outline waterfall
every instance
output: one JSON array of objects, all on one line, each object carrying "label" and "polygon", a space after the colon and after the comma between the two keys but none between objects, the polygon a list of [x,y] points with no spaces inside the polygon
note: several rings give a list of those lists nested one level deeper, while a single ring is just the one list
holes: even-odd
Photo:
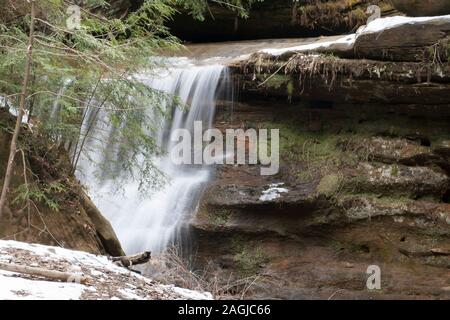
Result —
[{"label": "waterfall", "polygon": [[[123,192],[119,193],[112,192],[117,182],[108,179],[99,181],[95,178],[92,172],[95,161],[87,161],[86,157],[80,161],[77,174],[82,182],[88,186],[90,195],[100,210],[111,222],[126,252],[130,254],[145,250],[149,250],[156,254],[161,252],[180,238],[184,223],[192,217],[198,205],[202,191],[211,174],[211,168],[203,165],[189,166],[179,166],[172,164],[169,158],[165,156],[154,160],[157,167],[169,177],[169,181],[162,189],[147,197],[143,198],[136,181],[128,180],[123,187]],[[204,129],[210,128],[214,117],[217,95],[221,92],[228,76],[227,68],[219,64],[194,64],[185,58],[173,58],[177,61],[170,67],[154,71],[149,75],[145,74],[139,75],[139,79],[145,84],[152,88],[178,97],[180,102],[189,106],[186,110],[178,108],[174,110],[170,119],[165,120],[158,133],[156,138],[164,149],[169,150],[172,144],[168,138],[173,130],[181,128],[192,130],[194,121],[202,121]],[[100,161],[105,151],[105,143],[90,148],[89,158]],[[102,128],[95,130],[96,134],[103,132],[114,134],[104,123]],[[90,109],[83,126],[86,127],[95,111]],[[87,129],[82,128],[82,132]]]}]

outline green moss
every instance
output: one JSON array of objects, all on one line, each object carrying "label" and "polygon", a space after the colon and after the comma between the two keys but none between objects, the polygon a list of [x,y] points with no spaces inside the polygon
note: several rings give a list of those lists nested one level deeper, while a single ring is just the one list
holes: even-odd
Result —
[{"label": "green moss", "polygon": [[249,247],[234,255],[234,260],[238,268],[238,272],[243,276],[250,276],[259,273],[261,266],[266,263],[267,263],[271,260],[269,258],[260,247],[255,250],[250,250]]},{"label": "green moss", "polygon": [[59,211],[61,198],[64,198],[67,193],[66,186],[60,183],[57,182],[48,184],[44,183],[40,184],[35,183],[27,185],[26,184],[22,184],[14,190],[15,197],[12,203],[15,204],[25,203],[29,199],[47,206],[54,211]]},{"label": "green moss", "polygon": [[380,197],[376,199],[377,202],[381,204],[392,205],[404,205],[409,204],[412,200],[406,197],[402,196],[396,196],[398,197],[392,196],[388,196],[390,197]]},{"label": "green moss", "polygon": [[394,177],[398,176],[399,170],[398,166],[397,164],[393,164],[391,170],[391,175]]},{"label": "green moss", "polygon": [[339,195],[342,200],[350,198],[354,198],[356,195],[359,198],[367,198],[377,204],[387,206],[392,206],[396,205],[397,206],[406,205],[410,204],[413,200],[407,197],[403,196],[398,196],[394,195],[388,196],[383,196],[372,193],[366,192],[358,192],[354,193],[350,192],[344,192]]},{"label": "green moss", "polygon": [[280,129],[280,154],[282,161],[298,165],[297,178],[303,181],[312,181],[320,178],[325,175],[338,172],[340,167],[345,166],[355,166],[358,162],[357,155],[352,152],[345,152],[338,146],[340,140],[354,138],[355,134],[344,133],[337,135],[326,131],[316,132],[312,132],[307,130],[308,123],[292,123],[292,121],[276,122],[262,124],[263,127],[276,129]]},{"label": "green moss", "polygon": [[[355,194],[365,192],[378,193],[382,194],[382,190],[372,190],[367,187],[367,176],[358,174],[358,165],[362,162],[372,161],[372,154],[364,140],[374,136],[399,137],[405,137],[418,134],[431,140],[432,146],[437,147],[450,139],[444,123],[439,119],[435,120],[419,119],[407,117],[385,116],[378,113],[365,112],[357,117],[351,115],[355,112],[350,110],[348,116],[335,120],[326,118],[326,112],[302,105],[301,107],[293,106],[290,119],[284,115],[274,115],[273,121],[259,124],[263,128],[280,130],[280,156],[282,165],[289,168],[290,177],[300,183],[320,181],[317,192],[328,197],[333,197],[339,190],[339,183],[343,186],[342,191]],[[399,175],[399,167],[393,164],[391,173],[394,178]],[[323,124],[318,132],[313,121],[319,121]]]},{"label": "green moss", "polygon": [[287,85],[287,93],[288,97],[292,97],[292,96],[294,92],[294,85],[292,81],[289,81]]},{"label": "green moss", "polygon": [[224,227],[229,221],[231,217],[232,213],[230,210],[219,210],[221,211],[208,212],[208,217],[211,223],[216,227]]},{"label": "green moss", "polygon": [[237,234],[232,237],[229,243],[230,245],[230,251],[234,252],[232,253],[237,253],[243,250],[245,245],[247,242],[246,238],[241,235]]},{"label": "green moss", "polygon": [[323,195],[327,197],[331,197],[337,194],[339,191],[341,187],[343,178],[341,175],[335,174],[328,174],[330,175],[325,175],[320,181],[318,185],[316,190],[318,194]]},{"label": "green moss", "polygon": [[360,9],[362,8],[358,8],[352,11],[352,15],[358,20],[362,20],[367,19],[367,15],[364,10]]},{"label": "green moss", "polygon": [[330,240],[330,241],[328,245],[334,252],[335,255],[337,255],[342,252],[345,248],[345,245],[339,241],[335,240]]},{"label": "green moss", "polygon": [[336,140],[329,134],[309,132],[303,129],[305,125],[300,123],[294,125],[287,123],[278,122],[274,123],[270,123],[266,124],[268,128],[280,129],[280,153],[282,156],[286,156],[295,160],[305,160],[311,158],[317,159],[318,158],[323,158],[328,156],[336,151]]},{"label": "green moss", "polygon": [[290,76],[286,75],[272,74],[273,75],[267,74],[264,75],[265,80],[262,81],[264,81],[264,85],[265,87],[269,87],[275,89],[280,89],[283,85],[287,85],[288,86],[291,81]]}]

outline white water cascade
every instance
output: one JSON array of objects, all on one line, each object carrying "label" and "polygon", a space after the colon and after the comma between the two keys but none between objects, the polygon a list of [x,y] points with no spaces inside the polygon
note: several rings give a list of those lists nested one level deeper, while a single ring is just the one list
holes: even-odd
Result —
[{"label": "white water cascade", "polygon": [[[128,180],[122,188],[124,192],[114,193],[116,181],[107,179],[100,181],[93,176],[92,171],[96,161],[101,161],[104,147],[97,146],[93,154],[88,155],[94,162],[89,162],[85,159],[81,159],[77,174],[81,181],[89,187],[89,194],[102,213],[110,220],[125,250],[129,254],[145,250],[149,250],[156,254],[161,252],[179,238],[184,222],[191,218],[197,207],[201,193],[211,174],[211,168],[202,165],[192,166],[178,166],[173,164],[167,156],[155,160],[156,166],[169,177],[168,183],[161,189],[147,197],[143,197],[136,181]],[[196,65],[183,58],[175,58],[176,62],[173,66],[153,72],[151,76],[145,74],[139,76],[143,83],[155,89],[178,97],[181,103],[189,106],[188,110],[174,109],[171,120],[166,120],[156,138],[164,149],[170,150],[171,143],[165,139],[174,129],[183,128],[192,130],[194,121],[201,121],[204,129],[211,127],[215,111],[217,94],[228,76],[226,67],[219,64],[209,64]],[[107,127],[102,131],[109,131]],[[90,118],[89,113],[85,119]]]}]

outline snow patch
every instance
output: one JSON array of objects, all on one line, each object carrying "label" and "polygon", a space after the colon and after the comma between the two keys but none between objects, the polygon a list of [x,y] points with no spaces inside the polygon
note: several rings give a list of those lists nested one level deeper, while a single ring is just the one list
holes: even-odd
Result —
[{"label": "snow patch", "polygon": [[268,189],[263,191],[261,196],[259,198],[260,201],[271,201],[281,197],[281,193],[288,193],[289,190],[285,188],[281,188],[279,187],[285,184],[283,183],[273,183],[275,184],[270,184]]},{"label": "snow patch", "polygon": [[119,289],[118,291],[124,296],[130,300],[143,300],[143,298],[135,294],[132,289],[124,288],[126,289]]},{"label": "snow patch", "polygon": [[62,248],[12,241],[6,241],[0,240],[0,262],[31,266],[74,273],[82,273],[87,279],[87,285],[82,284],[51,281],[18,273],[0,270],[0,299],[64,300],[79,299],[131,299],[135,300],[150,299],[213,299],[211,294],[179,288],[172,285],[163,285],[115,264],[106,257]]},{"label": "snow patch", "polygon": [[20,277],[15,273],[0,270],[0,299],[7,300],[20,300],[24,299],[29,300],[74,300],[80,298],[86,286],[80,284],[34,280],[25,279]]},{"label": "snow patch", "polygon": [[293,52],[291,51],[299,52],[316,50],[321,49],[327,49],[333,46],[339,46],[343,49],[351,49],[353,46],[356,39],[356,34],[351,34],[342,37],[335,40],[329,41],[325,41],[319,40],[315,42],[309,44],[305,44],[297,46],[275,49],[271,49],[269,48],[260,50],[259,52],[265,53],[277,56],[282,54],[286,52]]},{"label": "snow patch", "polygon": [[397,16],[387,17],[376,19],[372,21],[366,26],[362,30],[361,34],[378,32],[400,26],[406,24],[418,24],[426,22],[435,22],[437,21],[450,22],[450,15],[442,15],[444,16],[420,17],[413,17]]},{"label": "snow patch", "polygon": [[[5,108],[7,105],[10,114],[14,116],[15,117],[17,117],[19,112],[17,106],[16,106],[12,103],[10,99],[3,97],[5,96],[0,96],[0,108]],[[28,122],[28,110],[25,110],[22,120],[22,123],[27,124]]]},{"label": "snow patch", "polygon": [[212,294],[210,293],[206,293],[198,292],[186,289],[173,286],[167,286],[169,287],[174,291],[179,294],[187,298],[187,299],[196,300],[212,300],[213,298]]},{"label": "snow patch", "polygon": [[289,52],[303,52],[307,51],[331,49],[334,47],[343,50],[352,49],[358,37],[364,34],[374,33],[393,28],[406,24],[419,24],[429,22],[441,22],[446,23],[450,22],[450,15],[442,15],[444,16],[421,17],[413,17],[397,16],[381,18],[373,20],[368,25],[360,27],[356,33],[347,35],[330,41],[323,41],[320,39],[312,43],[277,49],[266,48],[259,51],[258,52],[270,54],[276,56]]}]

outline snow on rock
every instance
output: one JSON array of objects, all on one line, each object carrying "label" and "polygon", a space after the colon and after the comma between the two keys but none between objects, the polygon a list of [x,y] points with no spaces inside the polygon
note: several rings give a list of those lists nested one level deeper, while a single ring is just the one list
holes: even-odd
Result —
[{"label": "snow on rock", "polygon": [[372,21],[366,26],[362,30],[361,34],[378,32],[400,26],[406,24],[418,24],[425,23],[442,21],[443,22],[450,22],[450,15],[445,15],[443,16],[421,17],[415,17],[397,16],[387,17],[376,19]]},{"label": "snow on rock", "polygon": [[356,34],[350,34],[333,40],[327,41],[323,41],[320,39],[312,43],[296,46],[284,48],[272,49],[269,48],[260,50],[259,52],[270,54],[276,56],[280,55],[286,52],[290,52],[294,51],[297,52],[319,50],[323,50],[331,48],[335,46],[343,50],[352,48],[354,44],[356,38]]},{"label": "snow on rock", "polygon": [[0,299],[61,300],[88,299],[117,299],[134,300],[143,299],[198,300],[213,299],[212,295],[208,293],[189,290],[161,284],[113,263],[104,256],[97,256],[92,254],[55,247],[12,241],[6,241],[0,240],[0,262],[37,267],[52,270],[72,273],[77,276],[81,274],[87,279],[85,284],[69,283],[53,281],[39,277],[0,270]]},{"label": "snow on rock", "polygon": [[437,23],[437,22],[444,23],[450,23],[450,15],[446,15],[442,16],[422,17],[412,17],[398,16],[386,17],[373,20],[368,25],[360,27],[356,33],[343,36],[332,40],[324,41],[323,39],[319,39],[314,42],[290,47],[273,49],[269,48],[263,49],[258,52],[265,53],[277,56],[281,55],[287,52],[300,52],[320,50],[329,50],[333,49],[342,50],[348,50],[352,49],[358,37],[364,34],[374,33],[393,28],[406,24]]},{"label": "snow on rock", "polygon": [[[19,113],[17,106],[16,106],[12,103],[10,99],[3,97],[5,96],[0,96],[0,108],[5,108],[7,105],[9,113],[15,117],[17,117]],[[22,120],[22,123],[27,124],[28,122],[28,114],[29,114],[28,110],[25,110]]]},{"label": "snow on rock", "polygon": [[259,198],[260,201],[271,201],[281,197],[280,193],[287,193],[289,189],[284,188],[280,188],[280,186],[284,185],[284,183],[273,183],[275,184],[270,184],[268,189],[263,191],[262,194]]}]

